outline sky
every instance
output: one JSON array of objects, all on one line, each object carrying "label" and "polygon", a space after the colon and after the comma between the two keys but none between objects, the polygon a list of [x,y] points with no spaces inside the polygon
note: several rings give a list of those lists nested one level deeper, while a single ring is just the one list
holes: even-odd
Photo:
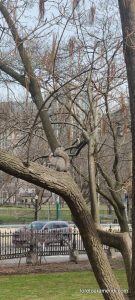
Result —
[{"label": "sky", "polygon": [[[73,22],[67,22],[67,20],[63,18],[58,17],[58,11],[56,8],[56,1],[49,1],[45,2],[45,15],[43,19],[39,21],[39,11],[38,0],[34,1],[30,0],[29,3],[29,8],[22,13],[22,9],[18,11],[16,15],[17,19],[17,25],[19,29],[20,34],[22,37],[26,36],[29,31],[34,31],[34,34],[29,35],[29,43],[32,43],[32,39],[34,35],[35,35],[38,45],[40,42],[42,47],[45,48],[49,42],[52,43],[53,33],[57,33],[60,39],[60,45],[74,35],[77,37],[77,32],[73,25]],[[116,4],[116,0],[108,0],[107,2],[104,0],[97,0],[93,1],[87,0],[80,0],[79,6],[74,15],[80,14],[79,15],[85,14],[84,15],[85,22],[88,17],[89,9],[92,5],[96,8],[95,21],[93,24],[85,23],[85,26],[88,32],[100,36],[100,20],[104,21],[103,20],[103,11],[105,15],[110,17],[110,26],[112,29],[114,18],[118,21],[118,29],[120,25],[118,14],[118,9],[112,4]],[[15,97],[18,101],[22,101],[27,95],[27,91],[26,91],[18,85],[13,84],[8,82],[6,84],[11,87],[8,89],[0,82],[1,95],[1,99],[7,99]],[[6,59],[9,58],[12,62],[12,56],[15,63],[17,52],[14,48],[14,43],[13,45],[10,35],[8,38],[8,44],[1,42],[1,51],[2,48],[8,52],[9,42],[10,40],[10,44],[9,57],[6,52]],[[59,8],[63,13],[64,9],[64,4],[67,3],[65,14],[66,14],[70,11],[71,14],[72,10],[71,1],[62,0],[64,1],[59,1],[60,5]],[[22,4],[24,1],[19,0],[17,4]],[[19,22],[24,26],[20,30]],[[34,28],[38,26],[38,30],[35,31]],[[11,1],[6,1],[10,5],[11,5]],[[13,57],[12,55],[11,50],[13,48]],[[65,28],[64,34],[63,32],[62,34],[64,26]],[[97,22],[98,19],[98,26],[95,26]],[[85,7],[86,13],[84,14],[84,9]],[[82,27],[82,35],[84,31]],[[113,29],[116,30],[116,25]],[[34,6],[32,3],[36,2]],[[107,7],[107,3],[110,5]],[[113,11],[111,10],[113,6]],[[46,36],[44,35],[46,31]],[[17,1],[12,1],[13,2]]]}]

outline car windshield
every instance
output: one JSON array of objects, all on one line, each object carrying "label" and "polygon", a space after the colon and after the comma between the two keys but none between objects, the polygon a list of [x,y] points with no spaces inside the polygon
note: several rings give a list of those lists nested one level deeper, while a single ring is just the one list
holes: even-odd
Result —
[{"label": "car windshield", "polygon": [[42,228],[46,223],[44,222],[45,223],[41,222],[34,222],[30,224],[29,223],[29,228],[36,230],[41,230]]},{"label": "car windshield", "polygon": [[68,227],[68,224],[64,223],[60,223],[59,226],[61,228]]}]

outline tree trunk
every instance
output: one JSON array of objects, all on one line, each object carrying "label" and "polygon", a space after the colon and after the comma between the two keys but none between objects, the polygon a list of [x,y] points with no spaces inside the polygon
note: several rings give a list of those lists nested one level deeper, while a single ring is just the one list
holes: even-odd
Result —
[{"label": "tree trunk", "polygon": [[[120,291],[120,287],[119,287],[115,277],[114,276],[107,258],[102,246],[98,238],[90,213],[87,208],[85,210],[83,207],[82,212],[80,210],[80,204],[79,207],[76,206],[76,211],[74,211],[74,207],[69,206],[71,210],[74,217],[75,222],[79,229],[87,254],[99,286],[102,290],[108,291],[108,295],[107,293],[103,293],[104,298],[107,300],[119,299],[124,299],[124,297],[122,293],[117,293],[119,292],[113,293],[112,291],[118,289],[116,290]],[[81,218],[80,219],[80,214],[81,214]]]},{"label": "tree trunk", "polygon": [[129,228],[126,214],[125,210],[125,206],[124,208],[120,210],[120,207],[118,210],[118,214],[116,209],[116,213],[118,220],[120,226],[121,232],[129,232]]},{"label": "tree trunk", "polygon": [[97,197],[96,184],[96,173],[95,166],[94,149],[94,138],[91,134],[90,140],[88,146],[88,165],[89,183],[90,196],[91,212],[92,216],[95,223],[99,224],[99,209]]},{"label": "tree trunk", "polygon": [[132,247],[131,238],[128,232],[120,233],[111,232],[105,231],[100,228],[97,228],[98,234],[100,238],[103,245],[108,245],[106,246],[112,247],[119,250],[121,253],[122,254],[125,266],[127,278],[128,284],[130,283],[131,275],[131,265],[132,259],[131,261],[132,253]]},{"label": "tree trunk", "polygon": [[121,194],[120,196],[115,190],[115,188],[112,181],[108,175],[108,173],[107,175],[98,163],[98,168],[101,174],[107,183],[109,188],[110,188],[110,192],[112,197],[111,198],[107,198],[108,202],[109,200],[114,209],[121,229],[121,232],[129,232],[128,221],[126,215],[124,204],[122,202]]},{"label": "tree trunk", "polygon": [[133,175],[132,180],[132,271],[130,289],[130,299],[135,299],[135,1],[133,0],[119,0],[119,7],[121,19],[123,35],[123,44],[124,54],[126,65],[128,81],[129,91],[130,101],[131,121],[132,143],[132,157],[133,161],[132,168]]}]

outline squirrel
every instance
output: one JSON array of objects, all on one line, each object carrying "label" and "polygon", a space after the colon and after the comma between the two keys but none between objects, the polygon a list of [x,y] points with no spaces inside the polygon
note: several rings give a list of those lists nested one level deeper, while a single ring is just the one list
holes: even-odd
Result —
[{"label": "squirrel", "polygon": [[54,152],[49,155],[49,165],[55,167],[56,170],[60,172],[67,172],[69,168],[70,163],[69,162],[69,158],[67,153],[65,152],[63,147],[58,147]]}]

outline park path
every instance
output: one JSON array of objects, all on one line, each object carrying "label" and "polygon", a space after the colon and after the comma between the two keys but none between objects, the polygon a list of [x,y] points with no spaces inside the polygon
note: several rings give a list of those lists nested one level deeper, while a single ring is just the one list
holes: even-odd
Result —
[{"label": "park path", "polygon": [[[59,255],[55,256],[50,256],[42,257],[42,262],[50,263],[54,263],[69,262],[69,255]],[[26,263],[26,257],[22,257],[21,260],[21,262],[20,259],[20,258],[9,259],[3,260],[0,261],[0,266],[8,265],[10,266],[17,265],[19,264],[19,260],[21,265]],[[78,259],[79,261],[83,261],[88,260],[88,258],[86,254],[83,254],[79,255]]]}]

